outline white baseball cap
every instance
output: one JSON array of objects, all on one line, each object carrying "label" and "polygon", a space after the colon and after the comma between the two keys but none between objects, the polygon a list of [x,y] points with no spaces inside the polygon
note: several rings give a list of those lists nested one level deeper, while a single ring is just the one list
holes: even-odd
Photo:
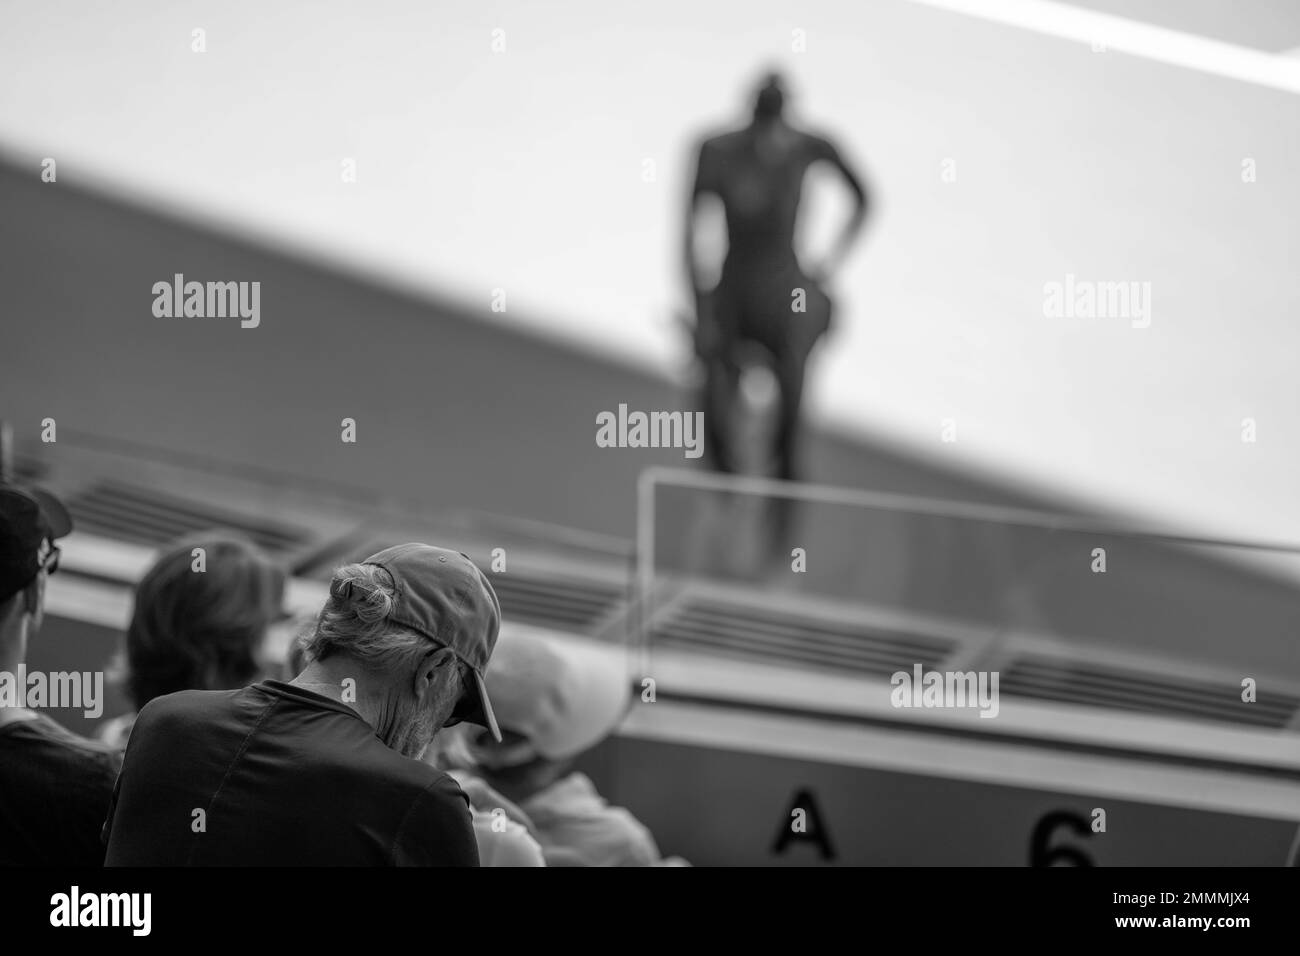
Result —
[{"label": "white baseball cap", "polygon": [[503,767],[527,762],[537,756],[557,761],[576,756],[606,738],[622,720],[630,704],[630,685],[623,648],[583,639],[559,639],[518,628],[503,628],[487,669],[486,684],[500,729],[524,737],[527,743],[474,748],[476,758],[486,766]]}]

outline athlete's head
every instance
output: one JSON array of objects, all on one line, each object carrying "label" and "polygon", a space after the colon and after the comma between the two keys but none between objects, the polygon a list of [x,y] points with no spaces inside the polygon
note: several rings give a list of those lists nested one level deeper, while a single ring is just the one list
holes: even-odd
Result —
[{"label": "athlete's head", "polygon": [[761,79],[756,92],[754,103],[754,120],[759,121],[769,121],[779,118],[783,113],[786,96],[786,85],[781,75],[775,71],[769,71]]}]

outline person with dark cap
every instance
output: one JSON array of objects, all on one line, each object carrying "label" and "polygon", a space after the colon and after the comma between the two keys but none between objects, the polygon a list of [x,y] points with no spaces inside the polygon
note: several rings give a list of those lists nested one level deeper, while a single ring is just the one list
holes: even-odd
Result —
[{"label": "person with dark cap", "polygon": [[[100,866],[105,856],[100,834],[120,763],[120,752],[71,733],[49,717],[7,702],[0,706],[0,866]],[[58,567],[60,548],[54,543],[72,530],[71,519],[62,504],[50,493],[0,484],[0,677],[10,680],[22,670],[29,644],[43,622],[46,580]]]},{"label": "person with dark cap", "polygon": [[[715,470],[737,474],[748,455],[733,427],[740,393],[741,355],[755,350],[766,356],[780,391],[770,477],[795,481],[799,476],[797,444],[806,362],[816,342],[831,327],[832,303],[824,287],[866,221],[869,195],[861,179],[829,139],[796,128],[786,120],[786,86],[779,73],[769,73],[756,91],[751,122],[746,127],[705,139],[699,148],[686,222],[684,251],[690,288],[696,310],[695,351],[704,368],[703,403],[706,459]],[[795,233],[805,175],[819,161],[833,167],[850,189],[856,206],[834,246],[821,263],[805,268],[795,256]],[[696,215],[705,195],[718,197],[725,212],[728,246],[719,281],[713,290],[706,290],[695,252]],[[777,502],[771,530],[777,551],[787,548],[791,505],[783,500]]]},{"label": "person with dark cap", "polygon": [[500,628],[500,605],[485,575],[463,554],[413,542],[394,547],[336,571],[313,634],[303,640],[307,666],[291,681],[267,680],[236,691],[184,691],[156,698],[141,710],[132,731],[107,824],[107,865],[293,865],[297,866],[480,865],[469,803],[454,779],[420,760],[442,726],[468,720],[500,736],[483,678]]}]

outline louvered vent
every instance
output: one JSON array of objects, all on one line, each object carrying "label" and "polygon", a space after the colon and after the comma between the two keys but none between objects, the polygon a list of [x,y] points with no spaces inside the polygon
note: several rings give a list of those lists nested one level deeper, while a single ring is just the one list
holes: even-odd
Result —
[{"label": "louvered vent", "polygon": [[404,536],[395,536],[388,538],[373,538],[365,530],[342,542],[336,542],[316,555],[298,571],[301,576],[328,583],[336,569],[344,565],[360,562],[371,555],[395,545],[403,543],[411,538]]},{"label": "louvered vent", "polygon": [[155,547],[164,545],[183,535],[218,528],[242,533],[272,555],[287,560],[307,544],[310,536],[306,531],[255,516],[116,481],[104,481],[71,498],[67,503],[77,528],[119,540]]},{"label": "louvered vent", "polygon": [[39,484],[47,480],[50,470],[47,463],[39,459],[20,456],[15,456],[13,463],[13,472],[12,479],[15,483],[25,485]]},{"label": "louvered vent", "polygon": [[954,644],[945,639],[915,633],[875,627],[784,608],[762,608],[702,595],[692,595],[670,610],[654,627],[651,638],[658,645],[697,652],[848,673],[885,676],[919,663],[928,668],[936,667],[950,652]]},{"label": "louvered vent", "polygon": [[542,576],[519,571],[513,568],[507,573],[491,574],[490,579],[501,603],[503,615],[514,621],[579,634],[594,633],[598,626],[626,596],[625,587],[603,581],[581,578]]},{"label": "louvered vent", "polygon": [[1225,677],[1222,682],[1184,679],[1170,675],[1077,662],[1036,655],[1023,655],[1001,670],[1000,692],[1009,695],[1073,704],[1260,727],[1281,728],[1287,724],[1300,706],[1300,697],[1272,690],[1261,694],[1255,703],[1242,703],[1240,681]]}]

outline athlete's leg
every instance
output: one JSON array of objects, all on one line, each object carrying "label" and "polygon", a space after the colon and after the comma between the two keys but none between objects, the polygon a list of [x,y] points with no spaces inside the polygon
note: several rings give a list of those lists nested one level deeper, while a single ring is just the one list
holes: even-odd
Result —
[{"label": "athlete's leg", "polygon": [[787,480],[798,480],[798,449],[801,430],[801,410],[807,361],[816,344],[828,329],[833,309],[831,300],[824,290],[809,280],[803,279],[807,289],[806,311],[789,316],[773,350],[776,358],[775,370],[780,388],[780,418],[775,442],[778,462],[778,477]]},{"label": "athlete's leg", "polygon": [[731,473],[736,471],[737,455],[731,428],[739,389],[739,369],[727,354],[720,350],[704,359],[705,372],[700,403],[703,413],[704,446],[703,457],[708,466],[717,471]]},{"label": "athlete's leg", "polygon": [[739,305],[734,291],[725,284],[721,284],[697,304],[698,321],[705,332],[697,338],[697,350],[704,369],[700,406],[704,415],[704,462],[718,472],[736,473],[739,461],[733,425],[739,394],[740,370],[735,360],[737,337],[737,316]]},{"label": "athlete's leg", "polygon": [[776,477],[783,480],[793,481],[798,479],[798,450],[800,434],[800,418],[805,376],[806,355],[790,350],[783,350],[775,359],[775,371],[779,388],[778,419],[774,435],[775,455],[777,464]]},{"label": "athlete's leg", "polygon": [[[779,414],[774,439],[777,478],[788,481],[799,481],[802,476],[800,457],[802,429],[802,405],[808,357],[828,326],[832,309],[830,299],[820,287],[808,282],[807,312],[787,317],[787,323],[774,351],[774,368],[779,388]],[[798,504],[794,498],[781,498],[774,505],[772,519],[774,548],[784,551],[790,545]]]},{"label": "athlete's leg", "polygon": [[[804,357],[800,354],[787,350],[776,356],[775,369],[779,390],[778,418],[774,436],[774,447],[776,462],[776,478],[793,482],[799,479],[800,418],[804,381]],[[790,541],[798,505],[794,498],[779,497],[773,500],[771,511],[771,545],[775,552],[783,555],[791,545]]]}]

